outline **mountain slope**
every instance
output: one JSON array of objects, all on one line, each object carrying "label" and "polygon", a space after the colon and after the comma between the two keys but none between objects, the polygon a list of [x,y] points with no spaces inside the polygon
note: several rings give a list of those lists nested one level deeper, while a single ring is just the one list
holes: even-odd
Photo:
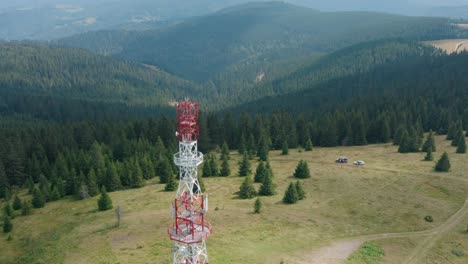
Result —
[{"label": "mountain slope", "polygon": [[[235,108],[250,112],[272,112],[281,109],[293,112],[306,112],[313,114],[331,113],[335,111],[353,111],[364,108],[379,111],[383,108],[404,109],[408,111],[412,104],[424,102],[424,108],[412,112],[427,111],[427,107],[448,108],[458,111],[462,111],[467,107],[468,95],[468,77],[463,73],[467,66],[468,53],[448,55],[423,44],[393,41],[388,43],[384,41],[357,45],[331,55],[323,60],[331,62],[327,67],[327,62],[318,63],[304,68],[285,78],[273,82],[265,86],[273,90],[290,89],[297,89],[296,92],[263,98]],[[374,61],[373,65],[364,62]],[[347,67],[354,64],[354,69]]]},{"label": "mountain slope", "polygon": [[[144,106],[166,106],[175,99],[195,94],[197,87],[189,82],[170,75],[154,67],[133,63],[128,63],[111,58],[93,54],[87,51],[75,49],[51,47],[39,45],[12,43],[0,43],[0,93],[3,98],[3,108],[12,108],[24,105],[24,101],[34,101],[34,99],[26,99],[34,96],[44,98],[49,98],[49,101],[71,101],[76,100],[96,104],[119,104],[139,107]],[[44,102],[46,106],[51,103]]]},{"label": "mountain slope", "polygon": [[[458,28],[450,24],[447,19],[437,18],[418,18],[367,12],[324,12],[279,2],[269,2],[265,3],[252,3],[225,9],[213,14],[193,19],[165,29],[130,33],[120,32],[128,37],[117,37],[118,32],[111,34],[113,42],[112,54],[117,57],[159,66],[170,73],[192,80],[206,81],[235,65],[261,61],[267,64],[278,60],[300,58],[316,53],[330,52],[360,42],[378,39],[396,37],[417,40],[448,38],[458,35]],[[70,37],[59,41],[62,45],[81,47],[100,52],[108,41],[109,32],[99,33],[92,33]]]}]

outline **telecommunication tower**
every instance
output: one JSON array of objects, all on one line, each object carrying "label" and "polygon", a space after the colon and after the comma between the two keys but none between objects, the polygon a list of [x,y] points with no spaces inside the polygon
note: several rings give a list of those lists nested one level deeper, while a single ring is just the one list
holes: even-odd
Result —
[{"label": "telecommunication tower", "polygon": [[205,241],[212,232],[212,228],[209,222],[205,221],[205,215],[208,210],[208,196],[202,192],[198,179],[197,167],[203,162],[203,154],[197,150],[197,141],[199,133],[199,127],[197,122],[198,116],[198,104],[187,100],[176,104],[178,125],[176,135],[179,141],[179,152],[174,155],[174,162],[179,168],[179,176],[180,180],[175,199],[172,205],[172,213],[173,221],[168,231],[170,239],[175,242],[172,252],[173,254],[173,264],[208,264],[208,255]]}]

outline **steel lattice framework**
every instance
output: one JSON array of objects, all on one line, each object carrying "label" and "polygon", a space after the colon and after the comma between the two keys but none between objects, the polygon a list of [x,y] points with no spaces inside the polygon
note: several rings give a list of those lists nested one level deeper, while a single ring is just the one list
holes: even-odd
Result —
[{"label": "steel lattice framework", "polygon": [[168,231],[171,240],[175,242],[173,249],[173,264],[208,264],[208,257],[205,239],[206,240],[212,232],[211,225],[205,221],[205,215],[208,210],[208,197],[202,193],[198,178],[197,168],[203,161],[203,154],[197,150],[197,142],[199,131],[197,120],[198,118],[198,104],[193,102],[184,101],[177,104],[177,115],[178,125],[176,134],[179,140],[179,152],[174,155],[174,162],[179,168],[180,173],[179,175],[180,181],[172,209],[173,222]]}]

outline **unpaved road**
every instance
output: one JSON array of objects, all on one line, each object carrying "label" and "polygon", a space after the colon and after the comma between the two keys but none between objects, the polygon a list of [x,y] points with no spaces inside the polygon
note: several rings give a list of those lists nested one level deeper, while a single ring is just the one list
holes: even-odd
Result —
[{"label": "unpaved road", "polygon": [[378,234],[354,237],[336,241],[329,245],[312,252],[310,254],[303,256],[294,263],[301,264],[336,264],[343,263],[354,251],[358,249],[361,244],[366,241],[389,238],[400,238],[409,237],[426,236],[423,240],[404,261],[403,263],[406,264],[418,263],[438,240],[458,225],[468,213],[468,198],[464,203],[463,207],[442,224],[434,229],[423,231],[411,232]]}]

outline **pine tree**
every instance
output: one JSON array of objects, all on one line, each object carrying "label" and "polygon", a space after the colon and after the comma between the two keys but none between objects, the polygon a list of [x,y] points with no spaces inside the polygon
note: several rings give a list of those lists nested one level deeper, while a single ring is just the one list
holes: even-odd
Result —
[{"label": "pine tree", "polygon": [[448,155],[446,152],[444,152],[439,160],[436,164],[435,169],[435,171],[442,172],[448,172],[450,169],[450,163]]},{"label": "pine tree", "polygon": [[56,201],[60,199],[61,198],[60,193],[58,190],[57,186],[54,186],[52,189],[50,196],[50,201]]},{"label": "pine tree", "polygon": [[203,165],[202,172],[202,176],[205,177],[211,177],[212,175],[211,164],[208,158],[208,161],[207,159]]},{"label": "pine tree", "polygon": [[434,157],[433,159],[432,150],[433,149],[429,147],[426,153],[426,155],[424,159],[426,161],[433,161]]},{"label": "pine tree", "polygon": [[385,119],[382,121],[381,134],[381,140],[383,143],[387,143],[390,142],[391,138],[391,133],[389,124],[387,119]]},{"label": "pine tree", "polygon": [[466,141],[464,136],[463,134],[459,137],[458,141],[456,153],[458,153],[463,154],[461,153],[466,153]]},{"label": "pine tree", "polygon": [[266,171],[265,165],[263,161],[260,161],[257,166],[254,178],[254,182],[259,183],[261,183],[263,180],[267,172]]},{"label": "pine tree", "polygon": [[456,135],[453,139],[451,143],[452,146],[458,146],[460,142],[459,143],[460,138],[463,138],[464,140],[464,134],[462,130],[461,129],[457,131]]},{"label": "pine tree", "polygon": [[24,200],[22,206],[21,215],[26,216],[26,215],[30,215],[31,213],[32,208],[31,207],[31,202],[29,201]]},{"label": "pine tree", "polygon": [[198,190],[198,188],[196,184],[193,185],[193,192],[196,193],[199,191],[202,193],[205,192],[205,187],[204,182],[202,178],[203,177],[198,177],[197,180],[201,190]]},{"label": "pine tree", "polygon": [[239,144],[238,149],[239,154],[243,154],[244,153],[247,151],[248,151],[247,145],[247,141],[246,141],[244,133],[243,135],[242,133]]},{"label": "pine tree", "polygon": [[3,164],[0,158],[0,198],[5,198],[6,196],[7,191],[10,188],[8,179],[6,174],[4,168]]},{"label": "pine tree", "polygon": [[401,137],[399,141],[399,147],[398,152],[403,153],[408,153],[410,152],[411,144],[411,140],[409,136],[407,131],[405,130],[402,131]]},{"label": "pine tree", "polygon": [[230,175],[230,168],[228,160],[225,156],[222,161],[220,175],[221,176],[225,177]]},{"label": "pine tree", "polygon": [[[145,183],[143,177],[143,173],[137,161],[135,159],[134,164],[134,165],[131,177],[131,187],[134,188],[138,188],[143,187]],[[171,177],[172,176],[168,175],[167,181],[169,181],[169,177]]]},{"label": "pine tree", "polygon": [[263,205],[260,199],[261,198],[257,198],[254,204],[254,212],[255,214],[259,214],[263,211],[262,210]]},{"label": "pine tree", "polygon": [[224,158],[230,159],[230,153],[228,145],[225,141],[222,146],[220,160],[224,160]]},{"label": "pine tree", "polygon": [[239,194],[240,198],[245,199],[249,199],[254,197],[257,196],[257,192],[253,184],[253,182],[250,176],[247,176],[241,185]]},{"label": "pine tree", "polygon": [[403,126],[399,126],[395,132],[394,136],[393,145],[399,145],[397,146],[401,145],[401,140],[404,132],[405,130],[407,134],[407,132],[406,130]]},{"label": "pine tree", "polygon": [[39,177],[39,189],[41,192],[46,202],[47,201],[49,200],[50,192],[50,185],[46,177],[42,174]]},{"label": "pine tree", "polygon": [[456,137],[457,131],[457,126],[455,122],[451,122],[449,126],[446,139],[448,140],[452,140]]},{"label": "pine tree", "polygon": [[305,199],[306,195],[301,183],[298,180],[295,185],[296,190],[298,195],[298,200],[302,200]]},{"label": "pine tree", "polygon": [[5,215],[4,214],[3,221],[3,231],[4,233],[8,233],[12,231],[13,227],[13,225],[11,221],[9,216]]},{"label": "pine tree", "polygon": [[247,148],[249,159],[253,159],[253,158],[257,152],[257,145],[253,134],[250,134],[249,136],[248,145],[247,143]]},{"label": "pine tree", "polygon": [[166,183],[164,191],[165,190],[167,192],[171,192],[176,190],[178,186],[178,183],[176,177],[174,175],[170,175],[172,176],[169,176],[168,182]]},{"label": "pine tree", "polygon": [[12,217],[13,215],[13,211],[11,207],[9,202],[5,202],[3,206],[3,214],[7,216]]},{"label": "pine tree", "polygon": [[264,161],[268,160],[268,156],[269,148],[268,138],[264,135],[262,135],[259,141],[259,145],[257,149],[257,156],[260,160]]},{"label": "pine tree", "polygon": [[96,181],[96,174],[94,169],[92,168],[91,168],[86,179],[86,184],[88,188],[88,193],[90,197],[96,196],[98,193],[98,187]]},{"label": "pine tree", "polygon": [[424,143],[422,149],[423,152],[428,152],[429,148],[434,152],[436,151],[435,141],[434,136],[432,130],[431,130],[428,135],[425,142]]},{"label": "pine tree", "polygon": [[282,147],[282,151],[281,155],[287,155],[289,154],[289,150],[287,141],[285,140],[283,143]]},{"label": "pine tree", "polygon": [[34,188],[32,196],[32,204],[34,208],[40,208],[44,207],[45,203],[45,199],[43,195],[39,189],[38,188]]},{"label": "pine tree", "polygon": [[90,196],[88,190],[88,186],[84,183],[83,182],[80,186],[78,194],[80,199],[88,199]]},{"label": "pine tree", "polygon": [[112,201],[109,195],[108,195],[105,187],[102,187],[101,190],[101,195],[97,202],[98,204],[98,210],[100,211],[104,211],[109,210],[113,208]]},{"label": "pine tree", "polygon": [[299,199],[299,194],[298,196],[297,190],[294,184],[295,183],[290,183],[287,189],[283,198],[283,202],[287,204],[292,204],[296,203]]},{"label": "pine tree", "polygon": [[28,189],[28,194],[32,194],[32,192],[34,188],[35,187],[34,182],[31,176],[29,176],[26,182],[26,186]]},{"label": "pine tree", "polygon": [[309,170],[307,162],[303,160],[301,160],[298,164],[296,168],[293,176],[296,178],[303,179],[310,178],[310,170]]},{"label": "pine tree", "polygon": [[219,173],[219,168],[214,154],[211,154],[210,160],[209,161],[211,169],[211,176],[215,176],[215,177],[219,176],[220,172]]},{"label": "pine tree", "polygon": [[311,151],[313,150],[313,146],[312,142],[310,138],[308,138],[305,145],[305,151]]},{"label": "pine tree", "polygon": [[272,175],[268,172],[270,171],[265,170],[266,172],[261,183],[259,191],[259,195],[266,196],[271,196],[275,194],[275,184],[274,186],[272,179]]},{"label": "pine tree", "polygon": [[22,205],[22,202],[18,195],[16,193],[13,203],[13,209],[16,210],[17,210],[21,209]]},{"label": "pine tree", "polygon": [[270,174],[273,179],[274,176],[273,171],[270,165],[269,161],[267,161],[265,167],[265,168],[269,174]]},{"label": "pine tree", "polygon": [[107,171],[104,183],[104,185],[109,192],[115,191],[121,188],[121,183],[120,178],[117,171],[115,163],[111,162],[107,167]]},{"label": "pine tree", "polygon": [[245,176],[250,175],[251,171],[251,167],[249,158],[248,157],[248,153],[246,152],[245,151],[243,157],[239,165],[239,170],[238,172],[239,176]]},{"label": "pine tree", "polygon": [[161,160],[160,169],[160,183],[167,183],[168,180],[170,175],[173,174],[172,166],[169,163],[168,159],[165,157]]}]

